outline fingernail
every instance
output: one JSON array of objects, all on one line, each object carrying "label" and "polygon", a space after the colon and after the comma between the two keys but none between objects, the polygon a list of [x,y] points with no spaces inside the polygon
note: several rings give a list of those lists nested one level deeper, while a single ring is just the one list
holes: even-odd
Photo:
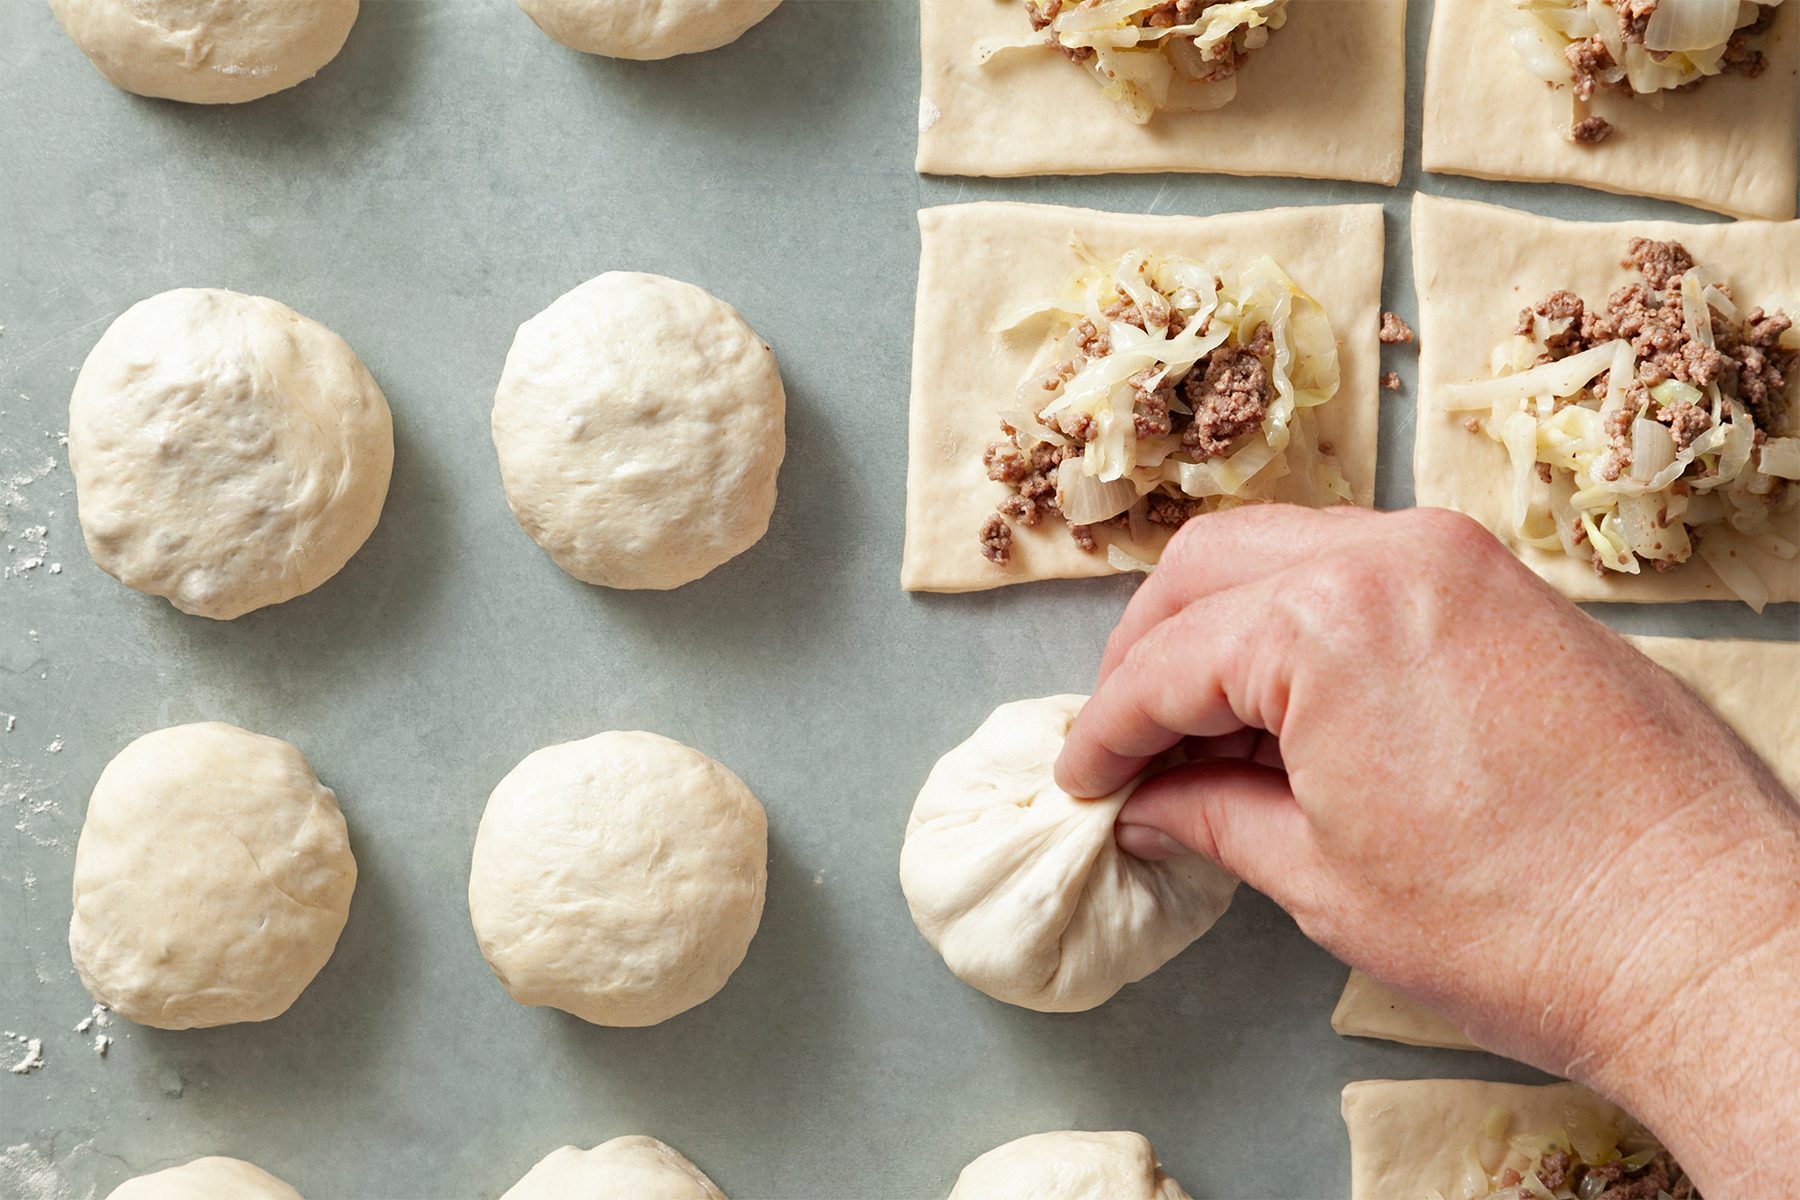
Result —
[{"label": "fingernail", "polygon": [[1135,857],[1148,861],[1156,861],[1189,856],[1194,852],[1160,830],[1148,826],[1128,824],[1121,824],[1116,827],[1115,837],[1121,849]]}]

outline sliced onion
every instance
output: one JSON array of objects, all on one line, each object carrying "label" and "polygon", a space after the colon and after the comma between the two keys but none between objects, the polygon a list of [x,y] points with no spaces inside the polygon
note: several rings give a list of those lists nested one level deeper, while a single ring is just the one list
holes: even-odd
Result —
[{"label": "sliced onion", "polygon": [[1760,576],[1749,563],[1743,547],[1736,537],[1716,533],[1701,540],[1698,550],[1701,556],[1713,570],[1725,587],[1759,614],[1769,602],[1767,588]]},{"label": "sliced onion", "polygon": [[1138,572],[1148,575],[1154,571],[1155,563],[1140,559],[1109,543],[1107,547],[1107,557],[1109,565],[1116,571],[1123,573]]},{"label": "sliced onion", "polygon": [[1677,450],[1674,438],[1667,427],[1655,421],[1637,417],[1632,424],[1632,462],[1629,473],[1633,479],[1648,482],[1666,467],[1675,461]]},{"label": "sliced onion", "polygon": [[1645,29],[1644,46],[1653,51],[1697,51],[1719,46],[1728,41],[1737,26],[1739,7],[1738,0],[1660,0]]},{"label": "sliced onion", "polygon": [[1759,469],[1762,474],[1792,480],[1800,480],[1800,437],[1769,438],[1762,445],[1759,460]]},{"label": "sliced onion", "polygon": [[1063,461],[1057,470],[1057,506],[1070,524],[1087,525],[1106,521],[1129,509],[1138,499],[1137,489],[1130,479],[1118,479],[1104,482],[1082,470],[1080,458]]}]

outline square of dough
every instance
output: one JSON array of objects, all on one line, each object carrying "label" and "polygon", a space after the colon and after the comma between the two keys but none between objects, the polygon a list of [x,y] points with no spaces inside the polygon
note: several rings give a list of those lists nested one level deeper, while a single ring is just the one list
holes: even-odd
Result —
[{"label": "square of dough", "polygon": [[1193,113],[1161,112],[1146,125],[1135,124],[1086,71],[1051,49],[1010,51],[977,65],[974,50],[979,41],[1030,32],[1020,0],[920,0],[922,73],[917,170],[927,174],[985,176],[1167,172],[1192,172],[1350,179],[1395,185],[1400,178],[1404,143],[1404,0],[1292,0],[1286,24],[1243,64],[1236,98],[1221,110]]},{"label": "square of dough", "polygon": [[[1680,678],[1723,719],[1793,792],[1800,793],[1800,643],[1747,640],[1717,640],[1653,637],[1627,637],[1641,652]],[[1415,1045],[1456,1049],[1479,1049],[1463,1032],[1436,1012],[1353,969],[1331,1019],[1333,1029],[1341,1035],[1368,1037]]]},{"label": "square of dough", "polygon": [[[909,451],[902,586],[909,590],[962,592],[1030,581],[1115,574],[1104,550],[1115,531],[1095,530],[1102,549],[1092,554],[1079,550],[1059,520],[1014,530],[1011,564],[1001,568],[982,556],[977,533],[1008,489],[987,477],[982,455],[1000,436],[1000,412],[1012,408],[1043,339],[1043,330],[1029,325],[1015,334],[993,332],[1005,317],[1061,294],[1082,265],[1069,248],[1073,234],[1101,259],[1115,259],[1135,248],[1182,255],[1225,274],[1267,254],[1322,305],[1338,337],[1341,377],[1338,395],[1314,411],[1320,441],[1331,443],[1358,505],[1373,501],[1379,408],[1378,335],[1384,235],[1380,205],[1316,206],[1204,217],[1131,215],[1014,203],[977,203],[927,209],[918,213],[922,237],[909,418]],[[1158,552],[1169,536],[1165,529],[1143,551]]]},{"label": "square of dough", "polygon": [[[1442,390],[1448,385],[1488,378],[1491,351],[1513,333],[1520,310],[1562,287],[1601,304],[1616,288],[1640,276],[1620,264],[1631,236],[1680,241],[1701,262],[1722,271],[1741,303],[1779,308],[1800,318],[1800,221],[1694,225],[1666,222],[1579,223],[1552,219],[1477,203],[1419,195],[1414,200],[1412,239],[1420,321],[1414,490],[1417,504],[1455,509],[1477,519],[1511,547],[1530,568],[1576,601],[1656,602],[1735,598],[1698,554],[1676,568],[1662,573],[1646,564],[1640,574],[1596,573],[1590,564],[1559,552],[1518,545],[1512,536],[1507,453],[1500,443],[1461,426],[1465,414],[1444,411]],[[1800,564],[1751,550],[1746,558],[1766,584],[1771,602],[1800,600]],[[1777,533],[1790,542],[1800,542],[1800,508],[1791,508],[1777,524]],[[1795,422],[1791,388],[1788,425]]]},{"label": "square of dough", "polygon": [[1374,1080],[1351,1083],[1342,1091],[1341,1108],[1351,1144],[1351,1200],[1412,1200],[1432,1195],[1463,1197],[1465,1164],[1472,1147],[1480,1143],[1483,1124],[1496,1107],[1512,1114],[1511,1133],[1528,1135],[1561,1134],[1570,1109],[1593,1112],[1604,1122],[1628,1121],[1618,1107],[1576,1084],[1524,1085],[1468,1080]]},{"label": "square of dough", "polygon": [[1565,136],[1571,123],[1571,89],[1551,86],[1530,72],[1509,42],[1502,0],[1437,0],[1428,49],[1423,121],[1422,164],[1425,170],[1487,179],[1579,184],[1610,192],[1662,198],[1741,217],[1790,218],[1796,214],[1797,106],[1800,99],[1800,6],[1788,2],[1777,9],[1774,26],[1759,40],[1770,67],[1755,80],[1737,74],[1712,78],[1691,93],[1664,94],[1663,108],[1602,89],[1587,107],[1616,127],[1609,139],[1592,147],[1574,144]]}]

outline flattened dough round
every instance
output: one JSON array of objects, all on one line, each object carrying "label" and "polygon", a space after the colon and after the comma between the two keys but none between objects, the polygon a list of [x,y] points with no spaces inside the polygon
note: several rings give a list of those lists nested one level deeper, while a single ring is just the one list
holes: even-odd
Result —
[{"label": "flattened dough round", "polygon": [[68,449],[82,530],[95,563],[130,587],[162,597],[189,614],[223,620],[306,593],[332,577],[362,545],[379,521],[394,458],[391,417],[383,394],[353,350],[335,333],[274,300],[218,289],[178,289],[141,301],[116,319],[89,354],[71,395]]},{"label": "flattened dough round", "polygon": [[962,1170],[948,1200],[1192,1200],[1187,1191],[1162,1171],[1151,1143],[1139,1133],[1062,1131],[1030,1135],[1005,1144],[978,1157]]},{"label": "flattened dough round", "polygon": [[777,476],[785,450],[785,396],[773,352],[733,308],[696,286],[655,275],[611,271],[575,288],[521,326],[506,360],[491,419],[507,500],[522,527],[566,572],[586,582],[615,588],[670,589],[699,578],[761,539],[775,504]]},{"label": "flattened dough round", "polygon": [[197,1159],[183,1165],[136,1177],[127,1181],[109,1194],[108,1200],[302,1200],[300,1193],[284,1182],[258,1167],[238,1159],[214,1156]]},{"label": "flattened dough round", "polygon": [[567,1145],[549,1154],[502,1196],[500,1200],[726,1200],[725,1196],[699,1169],[673,1148],[652,1137],[626,1135],[585,1151]]},{"label": "flattened dough round", "polygon": [[767,830],[764,807],[737,775],[704,754],[651,732],[612,732],[545,748],[525,757],[496,787],[481,818],[468,885],[472,920],[483,955],[511,995],[522,1004],[554,1006],[597,1025],[634,1027],[658,1024],[715,995],[742,961],[760,922],[766,888]]},{"label": "flattened dough round", "polygon": [[733,42],[775,10],[782,0],[518,0],[521,8],[543,32],[562,44],[588,53],[623,59],[653,60],[716,49]]},{"label": "flattened dough round", "polygon": [[1138,781],[1101,800],[1075,799],[1055,785],[1053,763],[1086,696],[1062,695],[1001,705],[966,742],[939,759],[915,802],[902,848],[899,878],[915,923],[957,977],[996,999],[1042,1012],[1087,1011],[1156,970],[1210,928],[1229,904],[1238,881],[1198,855],[1152,864],[1121,852],[1112,836],[1115,818]]},{"label": "flattened dough round", "polygon": [[310,79],[339,53],[359,12],[358,0],[49,0],[64,31],[112,84],[136,94],[202,104],[236,103],[256,99]]},{"label": "flattened dough round", "polygon": [[134,1022],[168,1030],[271,1019],[287,1009],[328,960],[345,923],[357,872],[335,793],[321,784],[300,752],[287,742],[211,721],[168,728],[142,736],[125,747],[104,769],[91,797],[75,856],[70,947],[76,970],[92,996]]}]

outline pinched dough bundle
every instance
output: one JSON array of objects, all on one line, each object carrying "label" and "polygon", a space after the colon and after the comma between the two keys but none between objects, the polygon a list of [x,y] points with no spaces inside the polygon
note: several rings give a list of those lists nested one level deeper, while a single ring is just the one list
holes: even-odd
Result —
[{"label": "pinched dough bundle", "polygon": [[51,0],[51,7],[67,34],[111,83],[132,93],[193,103],[214,104],[250,101],[293,86],[312,77],[338,54],[358,14],[359,0],[98,0]]},{"label": "pinched dough bundle", "polygon": [[660,1023],[714,996],[741,963],[760,922],[767,880],[767,825],[761,802],[737,776],[710,757],[672,740],[645,732],[611,732],[533,752],[502,780],[490,797],[476,837],[468,894],[475,933],[488,963],[512,996],[523,1004],[553,1006],[600,1026],[644,1026]]},{"label": "pinched dough bundle", "polygon": [[592,54],[624,59],[653,60],[712,50],[733,42],[776,9],[781,0],[519,0],[520,7],[547,35],[566,46]]},{"label": "pinched dough bundle", "polygon": [[287,742],[214,721],[151,732],[128,745],[104,769],[89,802],[75,857],[70,947],[76,970],[92,996],[134,1022],[170,1030],[276,1018],[290,1006],[328,960],[344,925],[357,874],[336,795],[319,781],[299,751]]},{"label": "pinched dough bundle", "polygon": [[914,804],[901,854],[900,881],[917,927],[959,978],[998,1000],[1045,1012],[1081,1011],[1095,1007],[1164,964],[1211,927],[1228,905],[1238,881],[1198,855],[1151,864],[1122,852],[1113,838],[1114,821],[1138,781],[1103,799],[1076,799],[1057,787],[1052,767],[1085,696],[1062,695],[1001,705],[969,739],[939,760]]},{"label": "pinched dough bundle", "polygon": [[1062,1131],[1027,1136],[1005,1144],[978,1157],[963,1169],[948,1200],[1192,1200],[1179,1184],[1162,1171],[1151,1143],[1139,1133]]},{"label": "pinched dough bundle", "polygon": [[108,1200],[303,1200],[295,1189],[262,1169],[241,1160],[217,1156],[200,1158],[179,1166],[136,1177],[126,1182],[109,1194]]},{"label": "pinched dough bundle", "polygon": [[71,398],[68,448],[83,533],[95,563],[130,587],[165,598],[185,613],[225,620],[309,592],[334,575],[364,543],[379,519],[394,459],[391,417],[382,393],[356,354],[335,333],[273,300],[217,289],[179,289],[139,302],[116,319],[86,358]]},{"label": "pinched dough bundle", "polygon": [[502,1196],[503,1200],[727,1200],[723,1193],[698,1168],[670,1146],[648,1136],[622,1136],[586,1151],[567,1145],[549,1154]]},{"label": "pinched dough bundle", "polygon": [[654,275],[610,271],[571,291],[521,326],[505,363],[491,418],[506,498],[521,526],[565,571],[586,582],[616,588],[669,589],[696,580],[756,543],[768,528],[785,447],[785,396],[774,354],[736,310],[696,286]]}]

